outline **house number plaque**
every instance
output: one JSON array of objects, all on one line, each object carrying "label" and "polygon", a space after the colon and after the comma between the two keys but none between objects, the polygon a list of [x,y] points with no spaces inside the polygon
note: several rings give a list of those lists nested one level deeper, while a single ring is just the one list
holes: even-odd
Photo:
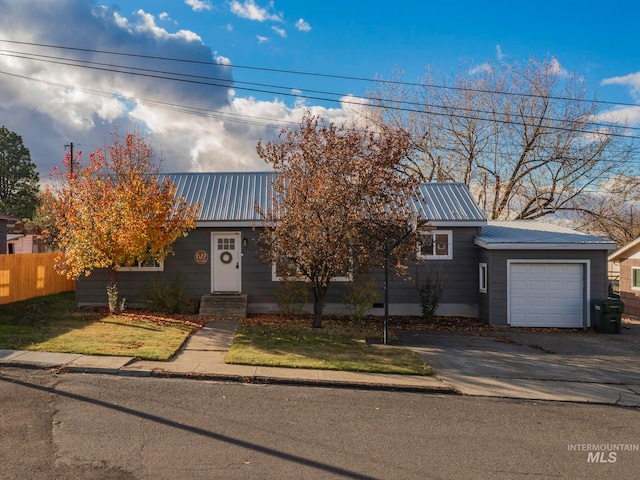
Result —
[{"label": "house number plaque", "polygon": [[208,260],[208,253],[204,250],[199,250],[194,253],[194,259],[197,264],[206,264]]}]

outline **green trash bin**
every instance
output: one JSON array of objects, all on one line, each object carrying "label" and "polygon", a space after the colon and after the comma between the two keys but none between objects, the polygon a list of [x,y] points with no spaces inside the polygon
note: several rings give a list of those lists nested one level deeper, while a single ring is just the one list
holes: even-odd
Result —
[{"label": "green trash bin", "polygon": [[621,332],[621,318],[624,308],[624,303],[622,300],[615,298],[610,298],[605,300],[594,302],[595,324],[596,329],[601,333],[618,334]]}]

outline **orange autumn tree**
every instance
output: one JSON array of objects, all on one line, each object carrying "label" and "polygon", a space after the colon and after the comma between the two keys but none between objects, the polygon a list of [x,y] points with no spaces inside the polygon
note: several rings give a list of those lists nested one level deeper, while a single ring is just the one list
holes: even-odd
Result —
[{"label": "orange autumn tree", "polygon": [[[307,281],[313,293],[314,313],[313,328],[322,327],[322,313],[327,292],[333,280],[337,277],[365,272],[373,266],[385,266],[385,239],[402,235],[409,218],[416,213],[409,201],[416,189],[417,179],[408,173],[404,167],[409,140],[405,134],[383,129],[372,129],[353,126],[337,126],[307,112],[298,128],[282,130],[277,142],[257,143],[257,153],[277,171],[271,210],[260,212],[265,220],[265,228],[261,238],[265,246],[264,261],[275,264],[279,276]],[[392,259],[395,266],[402,270],[402,262],[410,248],[397,248]]]},{"label": "orange autumn tree", "polygon": [[188,204],[184,197],[176,198],[176,186],[167,179],[160,181],[158,177],[158,166],[154,163],[152,151],[141,138],[129,133],[124,140],[114,131],[112,144],[104,149],[99,148],[90,154],[87,164],[83,164],[81,152],[74,158],[66,157],[63,171],[54,170],[52,184],[47,188],[45,205],[49,205],[55,219],[56,228],[54,241],[61,250],[56,263],[57,270],[70,278],[77,278],[82,275],[88,276],[95,269],[111,269],[111,279],[107,289],[110,311],[119,314],[119,294],[117,284],[118,268],[148,261],[163,261],[172,251],[172,244],[195,227],[199,205]]}]

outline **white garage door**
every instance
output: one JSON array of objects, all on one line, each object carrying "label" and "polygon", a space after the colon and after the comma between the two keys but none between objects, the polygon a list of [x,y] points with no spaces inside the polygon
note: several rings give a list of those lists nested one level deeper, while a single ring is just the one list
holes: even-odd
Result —
[{"label": "white garage door", "polygon": [[579,263],[568,264],[556,263],[510,263],[510,272],[509,298],[510,306],[510,326],[581,328],[583,325],[584,305],[583,264]]}]

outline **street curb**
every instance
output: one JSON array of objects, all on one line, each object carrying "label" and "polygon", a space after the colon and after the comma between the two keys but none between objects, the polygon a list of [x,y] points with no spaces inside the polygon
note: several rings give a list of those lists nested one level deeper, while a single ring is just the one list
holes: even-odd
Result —
[{"label": "street curb", "polygon": [[85,367],[69,365],[47,366],[23,363],[24,364],[0,364],[0,368],[3,366],[7,367],[26,368],[37,370],[49,370],[55,373],[70,373],[116,375],[127,377],[154,378],[167,378],[227,382],[261,385],[283,385],[334,388],[376,391],[385,391],[415,393],[453,395],[462,395],[451,386],[428,386],[422,387],[414,385],[389,384],[339,381],[333,380],[294,379],[257,375],[238,375],[207,373],[190,373],[172,372],[158,369],[154,370],[134,370],[123,368],[118,369],[94,367]]}]

